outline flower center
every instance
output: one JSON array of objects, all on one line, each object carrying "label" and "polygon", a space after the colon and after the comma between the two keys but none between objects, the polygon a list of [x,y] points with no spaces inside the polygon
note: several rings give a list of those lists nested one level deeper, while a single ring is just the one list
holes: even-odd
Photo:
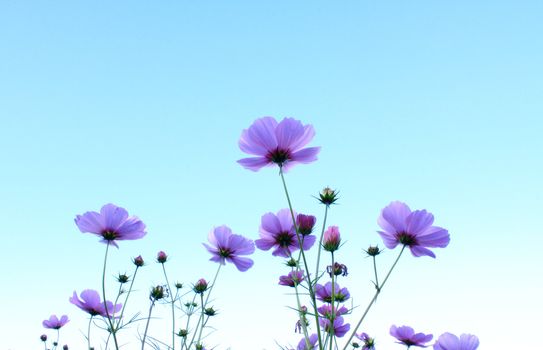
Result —
[{"label": "flower center", "polygon": [[221,248],[221,246],[218,250],[218,252],[220,256],[225,258],[229,257],[232,253],[230,249],[228,248]]},{"label": "flower center", "polygon": [[275,150],[269,152],[266,156],[266,158],[270,161],[279,165],[283,165],[286,161],[290,160],[291,156],[290,151],[288,150],[276,148]]},{"label": "flower center", "polygon": [[103,238],[108,241],[112,241],[116,239],[117,237],[117,233],[112,230],[107,229],[109,230],[104,230],[102,233]]},{"label": "flower center", "polygon": [[276,240],[277,244],[278,243],[280,247],[289,247],[292,243],[293,242],[291,234],[288,232],[281,232],[277,235]]},{"label": "flower center", "polygon": [[416,236],[415,238],[413,235],[403,232],[401,233],[399,233],[397,237],[400,243],[407,246],[412,246],[417,244]]}]

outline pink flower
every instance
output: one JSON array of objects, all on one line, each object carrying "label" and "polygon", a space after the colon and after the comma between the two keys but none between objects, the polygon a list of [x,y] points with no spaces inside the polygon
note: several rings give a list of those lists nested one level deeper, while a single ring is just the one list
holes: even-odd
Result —
[{"label": "pink flower", "polygon": [[323,241],[322,245],[325,250],[331,252],[336,251],[339,247],[341,242],[341,238],[339,230],[337,226],[330,226],[324,233],[323,237]]}]

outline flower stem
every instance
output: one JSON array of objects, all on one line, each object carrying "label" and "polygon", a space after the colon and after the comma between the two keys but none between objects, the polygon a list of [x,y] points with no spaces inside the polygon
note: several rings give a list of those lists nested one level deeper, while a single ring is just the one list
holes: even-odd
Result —
[{"label": "flower stem", "polygon": [[142,340],[142,345],[141,350],[144,350],[146,336],[147,336],[148,329],[151,317],[152,310],[154,306],[155,302],[155,300],[152,300],[151,303],[149,310],[148,316],[144,333]]},{"label": "flower stem", "polygon": [[164,263],[162,263],[162,267],[166,282],[170,297],[171,306],[172,314],[172,349],[175,350],[175,307],[174,303],[175,303],[174,297],[169,283]]},{"label": "flower stem", "polygon": [[291,214],[296,234],[304,265],[307,275],[308,287],[313,306],[318,338],[319,350],[323,350],[321,333],[319,325],[318,314],[315,295],[313,288],[305,255],[300,237],[299,230],[297,226],[292,205],[286,184],[283,172],[281,166],[279,171],[287,200]]},{"label": "flower stem", "polygon": [[375,255],[372,256],[373,260],[373,264],[375,277],[375,285],[378,291],[380,288],[378,278],[377,270],[376,265],[376,259]]},{"label": "flower stem", "polygon": [[335,313],[335,283],[334,279],[335,275],[334,262],[335,264],[334,257],[334,253],[332,250],[331,255],[332,268],[331,279],[332,280],[331,287],[332,292],[331,295],[331,304],[332,308],[331,309],[330,326],[329,331],[331,338],[329,350],[333,350],[333,341],[335,337],[334,327]]},{"label": "flower stem", "polygon": [[120,315],[119,320],[116,327],[116,331],[119,329],[120,325],[126,306],[126,305],[132,289],[133,287],[134,281],[136,277],[139,266],[136,266],[136,268],[128,291],[124,302],[122,307]]},{"label": "flower stem", "polygon": [[[305,318],[302,313],[301,304],[298,289],[298,283],[294,283],[295,292],[297,303],[297,307],[300,325],[302,328],[307,348],[311,348],[311,346],[308,333],[307,331],[307,327],[306,323]],[[294,271],[294,268],[292,268],[292,271]],[[291,257],[292,259],[292,254]]]},{"label": "flower stem", "polygon": [[365,318],[367,314],[377,298],[392,272],[399,260],[406,246],[404,244],[398,256],[389,270],[386,276],[380,286],[376,290],[375,294],[366,308],[361,318],[352,332],[343,349],[346,350],[353,337]]},{"label": "flower stem", "polygon": [[[196,294],[195,294],[189,307],[187,308],[189,312],[187,315],[187,320],[185,329],[188,332],[190,319],[193,313],[194,308],[192,304],[193,304],[196,297]],[[187,337],[188,339],[188,333],[187,335],[187,336],[183,337],[181,348],[186,347]],[[192,308],[192,310],[189,309]],[[188,350],[188,347],[187,348]]]},{"label": "flower stem", "polygon": [[89,320],[87,334],[87,342],[88,348],[89,350],[91,349],[90,336],[91,326],[93,315],[91,315]]},{"label": "flower stem", "polygon": [[[107,262],[107,257],[110,244],[110,241],[108,241],[106,247],[106,248],[103,267],[102,282],[102,286],[103,300],[110,331],[113,337],[115,345],[115,349],[117,350],[119,349],[117,340],[116,335],[116,330],[113,324],[112,319],[110,316],[108,308],[106,299],[105,284],[105,278]],[[115,305],[113,305],[113,308],[115,308]]]},{"label": "flower stem", "polygon": [[319,269],[321,252],[323,235],[325,230],[329,205],[325,205],[325,211],[323,223],[321,232],[320,237],[318,243],[318,250],[317,257],[315,278],[317,278],[318,275],[319,277]]},{"label": "flower stem", "polygon": [[[200,322],[198,323],[201,323],[201,327],[200,327],[198,339],[196,344],[200,344],[202,334],[204,326],[204,319],[205,309],[203,297],[203,292],[201,295],[201,302],[202,304]],[[206,305],[207,303],[207,297],[206,299]],[[209,297],[209,294],[208,295]]]},{"label": "flower stem", "polygon": [[59,332],[60,332],[58,328],[57,331],[57,338],[55,343],[53,344],[57,344],[53,346],[53,350],[55,350],[57,347],[59,343]]}]

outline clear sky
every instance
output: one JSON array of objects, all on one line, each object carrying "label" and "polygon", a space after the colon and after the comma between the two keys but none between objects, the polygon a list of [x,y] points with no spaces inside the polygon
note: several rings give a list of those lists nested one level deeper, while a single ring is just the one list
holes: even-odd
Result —
[{"label": "clear sky", "polygon": [[[244,156],[236,145],[241,131],[262,115],[296,118],[314,125],[317,134],[312,144],[322,146],[318,162],[292,169],[287,178],[297,211],[316,214],[322,221],[323,208],[311,197],[326,185],[341,190],[340,204],[332,209],[328,223],[338,225],[347,244],[338,252],[338,259],[349,267],[350,275],[340,282],[351,290],[357,310],[347,320],[353,324],[371,297],[371,261],[361,253],[370,244],[382,243],[376,232],[379,210],[393,200],[402,200],[415,209],[427,208],[452,235],[448,248],[436,250],[438,259],[403,257],[363,328],[376,337],[380,349],[399,349],[387,332],[391,324],[412,326],[418,331],[440,334],[445,331],[478,334],[482,349],[536,349],[540,344],[540,317],[543,310],[542,241],[543,149],[543,1],[208,1],[4,1],[0,3],[0,218],[2,225],[1,349],[21,350],[40,347],[41,321],[51,314],[68,314],[72,321],[63,330],[62,339],[76,349],[84,348],[85,315],[67,301],[74,290],[99,289],[104,248],[95,236],[80,233],[73,221],[74,216],[112,202],[124,207],[147,223],[148,233],[144,240],[123,242],[111,255],[109,276],[131,270],[130,258],[140,254],[151,263],[158,249],[170,254],[169,277],[189,284],[201,277],[211,279],[216,268],[201,244],[213,226],[227,224],[236,232],[257,239],[261,214],[286,207],[277,172],[269,168],[253,174],[234,162]],[[286,307],[295,303],[276,282],[285,269],[281,260],[258,250],[253,270],[242,274],[229,265],[222,271],[214,296],[219,315],[213,322],[218,331],[208,338],[209,344],[234,350],[277,349],[276,342],[296,344],[299,336],[293,334],[295,317]],[[136,281],[136,306],[146,309],[148,287],[162,282],[159,266],[149,263]],[[392,261],[396,252],[386,252],[380,261],[383,271]],[[122,337],[134,347],[135,336],[127,331]]]}]

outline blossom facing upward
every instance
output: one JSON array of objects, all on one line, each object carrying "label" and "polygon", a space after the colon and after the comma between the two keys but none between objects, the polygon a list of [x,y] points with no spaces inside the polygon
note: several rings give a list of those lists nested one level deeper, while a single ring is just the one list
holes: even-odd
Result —
[{"label": "blossom facing upward", "polygon": [[[267,250],[274,248],[272,255],[284,257],[290,257],[293,251],[299,250],[299,244],[297,238],[296,233],[291,214],[289,209],[282,209],[277,214],[269,213],[263,215],[261,219],[260,234],[260,239],[255,240],[256,247],[262,250]],[[301,236],[303,249],[307,250],[311,248],[315,242],[316,237],[312,235]]]},{"label": "blossom facing upward", "polygon": [[390,329],[390,334],[398,340],[397,343],[406,345],[408,348],[412,346],[423,347],[428,347],[427,343],[432,340],[433,336],[432,334],[415,333],[412,327],[406,326],[397,327],[393,324]]},{"label": "blossom facing upward", "polygon": [[285,118],[278,123],[273,117],[265,117],[255,120],[251,126],[243,131],[239,140],[238,144],[241,150],[248,154],[257,156],[238,160],[238,163],[247,169],[254,171],[258,171],[263,167],[276,165],[286,171],[298,163],[310,163],[317,160],[317,155],[320,151],[320,147],[314,147],[304,148],[312,139],[315,134],[313,126],[309,124],[304,126],[300,121],[290,118]]},{"label": "blossom facing upward", "polygon": [[433,346],[433,350],[476,350],[479,345],[479,340],[477,336],[469,334],[461,334],[459,338],[455,335],[450,333],[445,333],[441,335]]},{"label": "blossom facing upward", "polygon": [[63,315],[60,319],[55,315],[51,315],[49,319],[42,322],[42,324],[45,328],[52,329],[59,329],[65,325],[69,322],[68,316],[67,315]]},{"label": "blossom facing upward", "polygon": [[429,256],[435,258],[435,254],[427,247],[437,247],[444,248],[449,244],[450,238],[447,230],[437,226],[432,226],[434,219],[433,215],[425,210],[419,210],[411,211],[407,205],[396,200],[383,209],[377,223],[383,230],[378,232],[382,238],[386,247],[390,249],[394,248],[400,243],[409,248],[414,257]]},{"label": "blossom facing upward", "polygon": [[[105,305],[100,299],[99,293],[95,290],[87,289],[80,293],[81,301],[78,297],[76,292],[74,290],[73,296],[69,299],[70,303],[74,304],[82,310],[88,313],[92,316],[100,315],[106,318],[108,313],[111,316],[120,311],[122,307],[121,303],[113,305],[112,301],[106,301]],[[107,305],[107,314],[106,312],[106,304]]]},{"label": "blossom facing upward", "polygon": [[[315,285],[315,293],[318,300],[328,303],[332,302],[332,282],[327,282],[324,286],[319,284]],[[339,284],[334,282],[334,302],[343,302],[350,298],[350,294],[347,288],[340,288]]]},{"label": "blossom facing upward", "polygon": [[293,271],[289,272],[286,276],[284,275],[279,277],[279,284],[285,286],[294,287],[298,285],[305,279],[304,272],[303,270],[299,270],[297,271]]},{"label": "blossom facing upward", "polygon": [[319,322],[324,331],[328,333],[332,334],[338,337],[343,337],[350,329],[350,324],[344,324],[344,322],[343,317],[339,316],[335,318],[333,322],[333,326],[330,325],[332,324],[330,320],[325,318],[321,318]]},{"label": "blossom facing upward", "polygon": [[134,240],[139,239],[145,236],[147,232],[145,230],[146,226],[137,216],[129,216],[127,211],[123,208],[110,203],[102,206],[100,213],[92,211],[87,212],[82,215],[76,215],[75,222],[81,232],[95,234],[102,237],[101,242],[113,245],[118,248],[116,241],[121,240]]},{"label": "blossom facing upward", "polygon": [[253,260],[240,256],[254,254],[255,248],[253,241],[242,236],[241,235],[233,234],[230,228],[224,225],[217,227],[208,234],[208,240],[210,245],[203,243],[204,247],[213,255],[209,260],[225,265],[226,261],[233,263],[239,271],[246,271],[254,265]]},{"label": "blossom facing upward", "polygon": [[318,338],[317,334],[311,334],[313,335],[309,336],[309,341],[310,347],[308,348],[307,346],[305,337],[301,339],[297,346],[296,350],[313,350],[318,348],[317,345]]}]

